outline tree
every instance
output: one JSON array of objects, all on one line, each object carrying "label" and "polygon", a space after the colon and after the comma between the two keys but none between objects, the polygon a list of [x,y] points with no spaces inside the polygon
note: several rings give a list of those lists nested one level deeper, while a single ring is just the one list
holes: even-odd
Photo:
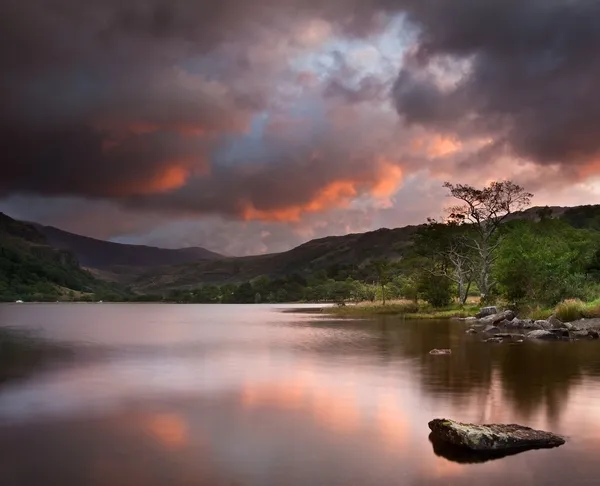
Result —
[{"label": "tree", "polygon": [[469,224],[472,229],[472,235],[464,242],[475,252],[478,262],[477,282],[480,290],[482,302],[488,300],[497,283],[492,276],[492,271],[498,247],[501,239],[498,234],[500,226],[510,214],[523,209],[528,206],[533,195],[527,192],[520,186],[510,181],[493,182],[481,190],[468,185],[447,183],[443,184],[449,191],[451,196],[461,202],[449,210],[449,221],[459,225]]},{"label": "tree", "polygon": [[539,223],[524,221],[511,222],[508,228],[502,228],[507,237],[503,239],[498,251],[498,257],[495,267],[495,272],[500,288],[507,299],[516,303],[534,302],[552,306],[564,298],[586,298],[588,278],[585,274],[592,258],[596,238],[589,231],[575,229],[558,220],[547,220]]},{"label": "tree", "polygon": [[390,264],[389,260],[385,259],[379,259],[373,261],[371,265],[377,277],[377,280],[381,288],[382,294],[382,303],[385,307],[386,301],[385,285],[389,282],[390,278]]},{"label": "tree", "polygon": [[452,220],[446,224],[440,223],[433,219],[428,219],[428,224],[420,228],[413,237],[414,247],[417,254],[425,257],[423,270],[439,277],[445,277],[456,284],[460,303],[465,304],[475,272],[474,260],[475,254],[467,243],[471,228],[466,225],[460,225]]}]

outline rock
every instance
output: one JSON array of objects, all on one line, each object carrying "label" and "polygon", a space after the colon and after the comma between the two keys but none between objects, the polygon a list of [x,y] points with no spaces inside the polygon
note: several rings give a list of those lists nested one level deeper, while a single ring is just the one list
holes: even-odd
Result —
[{"label": "rock", "polygon": [[580,331],[574,331],[571,333],[572,337],[581,339],[582,338],[588,338],[590,337],[589,334],[590,331],[586,330],[582,330]]},{"label": "rock", "polygon": [[501,337],[492,337],[487,339],[483,342],[490,343],[502,343],[504,339]]},{"label": "rock", "polygon": [[551,329],[550,332],[555,335],[559,338],[570,338],[570,332],[566,329]]},{"label": "rock", "polygon": [[477,334],[478,332],[477,330],[473,328],[470,328],[466,330],[466,333],[469,334]]},{"label": "rock", "polygon": [[558,329],[564,327],[563,322],[556,317],[556,316],[553,315],[549,317],[547,321],[552,327],[553,328]]},{"label": "rock", "polygon": [[491,325],[488,326],[486,326],[484,330],[485,333],[498,333],[501,331],[498,327]]},{"label": "rock", "polygon": [[467,424],[445,419],[434,419],[428,424],[432,434],[432,440],[437,440],[452,444],[456,446],[474,451],[522,451],[530,449],[556,447],[565,443],[565,439],[557,435],[523,426],[514,424],[491,424],[481,425]]},{"label": "rock", "polygon": [[518,339],[524,337],[520,334],[502,333],[498,333],[500,334],[496,334],[493,336],[497,338],[512,339]]},{"label": "rock", "polygon": [[557,335],[549,331],[543,330],[535,330],[528,333],[527,333],[526,337],[532,339],[553,340],[557,339],[558,337]]},{"label": "rock", "polygon": [[511,321],[515,318],[514,312],[510,310],[507,310],[502,312],[487,316],[480,319],[479,320],[481,323],[491,325],[496,325],[505,320]]},{"label": "rock", "polygon": [[588,332],[588,336],[593,339],[600,339],[600,333],[596,330],[589,330]]},{"label": "rock", "polygon": [[505,320],[500,323],[499,326],[502,327],[510,329],[522,329],[524,325],[525,321],[524,321],[520,319],[516,318],[511,321]]},{"label": "rock", "polygon": [[536,320],[534,323],[535,327],[536,325],[538,329],[549,330],[553,328],[552,324],[549,321],[545,320]]},{"label": "rock", "polygon": [[488,306],[490,307],[485,307],[481,308],[479,313],[475,316],[478,318],[482,318],[488,316],[497,314],[498,312],[497,308],[494,306]]},{"label": "rock", "polygon": [[543,328],[538,324],[532,320],[528,319],[523,321],[523,329],[528,329],[539,330]]},{"label": "rock", "polygon": [[430,355],[450,355],[451,353],[451,349],[434,349],[429,352]]}]

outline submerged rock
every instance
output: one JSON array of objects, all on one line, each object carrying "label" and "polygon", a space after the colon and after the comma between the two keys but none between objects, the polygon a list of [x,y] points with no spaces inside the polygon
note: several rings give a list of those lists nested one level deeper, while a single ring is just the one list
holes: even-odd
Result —
[{"label": "submerged rock", "polygon": [[429,352],[430,355],[450,355],[451,353],[451,349],[434,349]]},{"label": "submerged rock", "polygon": [[505,338],[499,337],[492,337],[485,340],[486,343],[502,343],[504,339]]},{"label": "submerged rock", "polygon": [[488,424],[482,425],[466,424],[446,419],[434,419],[428,424],[432,434],[432,439],[441,441],[474,451],[523,451],[528,449],[557,447],[565,443],[565,439],[557,435],[523,426],[514,424]]},{"label": "submerged rock", "polygon": [[501,331],[499,327],[493,326],[489,325],[491,326],[486,326],[484,330],[485,333],[498,333]]},{"label": "submerged rock", "polygon": [[526,336],[531,339],[552,340],[558,339],[557,335],[549,331],[545,330],[535,330],[530,332],[526,334]]}]

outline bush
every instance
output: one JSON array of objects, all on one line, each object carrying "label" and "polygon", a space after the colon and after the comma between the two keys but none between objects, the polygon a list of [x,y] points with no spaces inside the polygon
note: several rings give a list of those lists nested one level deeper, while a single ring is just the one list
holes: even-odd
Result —
[{"label": "bush", "polygon": [[567,299],[558,304],[555,309],[555,314],[557,318],[564,322],[569,322],[577,320],[581,318],[585,317],[587,309],[585,303],[578,299]]}]

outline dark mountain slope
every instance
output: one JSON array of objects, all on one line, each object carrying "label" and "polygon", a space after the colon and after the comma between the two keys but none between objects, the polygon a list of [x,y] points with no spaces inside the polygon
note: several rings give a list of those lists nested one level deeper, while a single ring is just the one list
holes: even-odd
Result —
[{"label": "dark mountain slope", "polygon": [[0,212],[0,300],[8,301],[17,300],[54,300],[90,293],[122,295],[121,291],[113,285],[97,279],[91,274],[80,267],[76,257],[70,252],[50,246],[42,233],[33,225],[14,220]]},{"label": "dark mountain slope", "polygon": [[159,268],[140,276],[131,284],[140,292],[152,292],[174,288],[192,288],[204,283],[212,283],[216,284],[245,282],[262,275],[273,277],[288,275],[295,273],[305,275],[323,271],[328,273],[363,265],[372,259],[385,258],[395,259],[400,257],[407,246],[411,244],[411,237],[419,226],[409,226],[396,229],[381,229],[371,232],[329,237],[313,240],[286,252],[272,254],[207,261],[181,266]]},{"label": "dark mountain slope", "polygon": [[206,260],[222,259],[221,255],[199,247],[176,249],[168,249],[139,245],[120,244],[96,239],[71,233],[50,226],[34,225],[43,234],[52,246],[74,252],[82,266],[103,270],[107,270],[114,266],[148,267],[168,265],[177,265]]}]

